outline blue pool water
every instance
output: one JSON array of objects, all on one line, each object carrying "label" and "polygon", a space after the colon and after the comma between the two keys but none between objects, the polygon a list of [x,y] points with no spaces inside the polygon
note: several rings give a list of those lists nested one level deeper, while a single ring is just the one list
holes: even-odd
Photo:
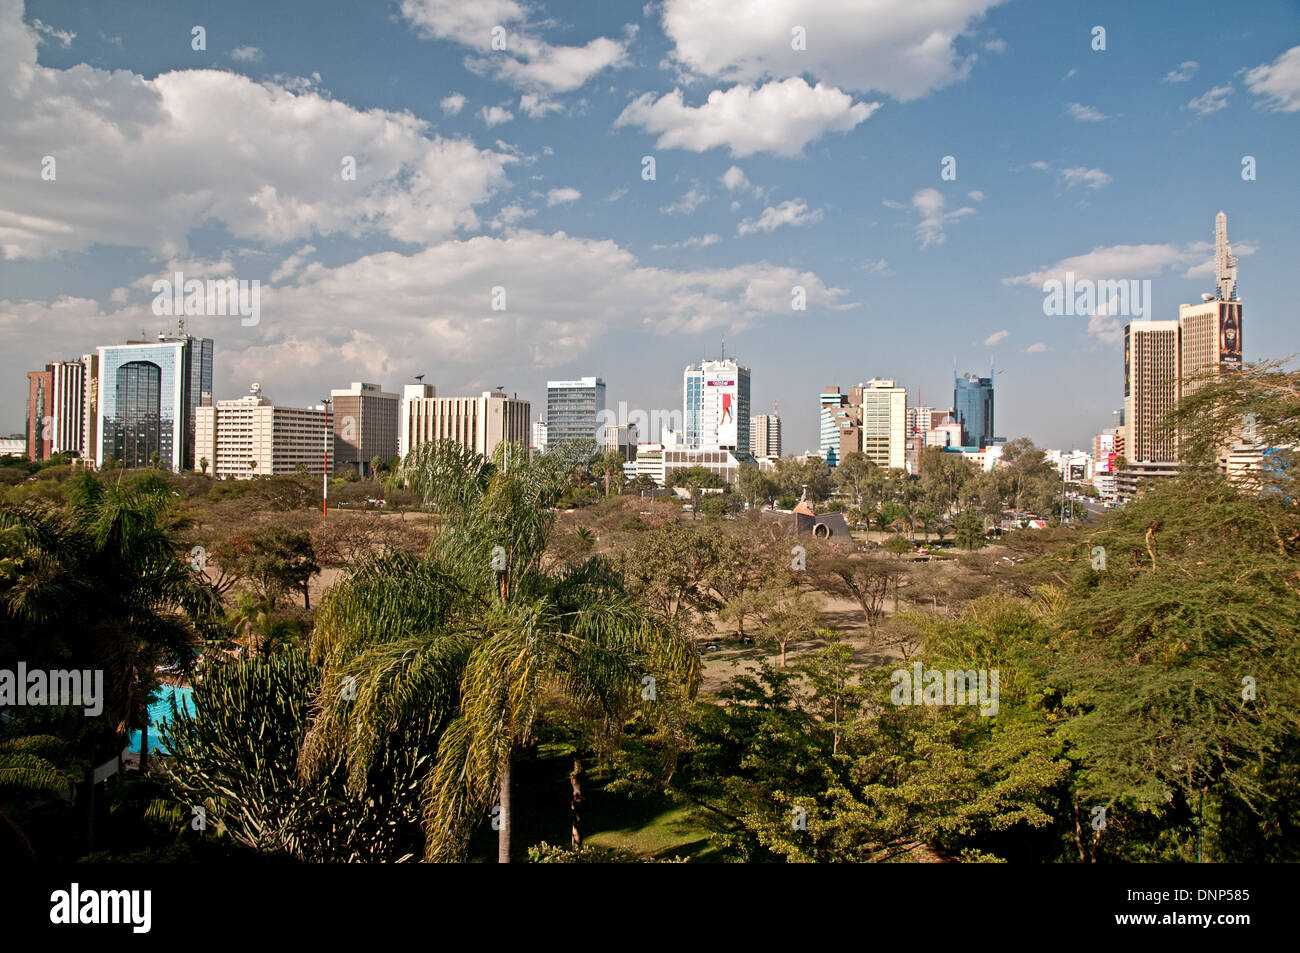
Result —
[{"label": "blue pool water", "polygon": [[[171,718],[171,701],[174,697],[178,708],[192,714],[194,710],[191,700],[192,689],[188,687],[163,686],[159,692],[158,698],[149,707],[149,731],[148,740],[150,753],[168,753],[157,727]],[[138,730],[131,733],[129,752],[139,753],[141,746],[141,734]]]}]

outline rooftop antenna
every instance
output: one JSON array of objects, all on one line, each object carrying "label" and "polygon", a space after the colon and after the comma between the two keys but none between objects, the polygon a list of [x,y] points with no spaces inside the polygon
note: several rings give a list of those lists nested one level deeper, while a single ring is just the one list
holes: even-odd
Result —
[{"label": "rooftop antenna", "polygon": [[720,360],[725,360],[725,335],[723,335],[721,343],[721,353]]},{"label": "rooftop antenna", "polygon": [[421,375],[416,375],[414,379],[417,381],[422,382],[425,376],[424,374],[419,374]]}]

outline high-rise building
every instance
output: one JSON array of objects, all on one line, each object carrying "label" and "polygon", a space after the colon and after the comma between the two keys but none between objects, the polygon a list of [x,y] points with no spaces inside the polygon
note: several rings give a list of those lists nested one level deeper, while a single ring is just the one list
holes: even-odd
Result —
[{"label": "high-rise building", "polygon": [[195,469],[222,479],[238,479],[296,473],[301,467],[306,473],[319,476],[326,470],[333,473],[335,440],[327,440],[328,412],[325,407],[303,408],[277,406],[260,393],[260,386],[254,382],[247,396],[196,408]]},{"label": "high-rise building", "polygon": [[750,423],[750,455],[756,459],[780,459],[782,450],[781,420],[774,406],[773,413],[753,416]]},{"label": "high-rise building", "polygon": [[96,465],[100,447],[99,440],[98,417],[99,375],[99,356],[95,354],[82,354],[81,363],[83,368],[81,453],[84,460],[92,467]]},{"label": "high-rise building", "polygon": [[1125,402],[1121,427],[1116,429],[1116,453],[1125,457],[1125,468],[1117,475],[1117,491],[1122,498],[1134,495],[1139,478],[1174,475],[1179,469],[1179,434],[1161,425],[1181,400],[1218,374],[1239,370],[1242,360],[1242,305],[1237,293],[1237,258],[1233,256],[1227,238],[1226,214],[1218,212],[1215,225],[1216,291],[1204,295],[1201,304],[1180,304],[1178,320],[1131,322],[1125,329]]},{"label": "high-rise building", "polygon": [[953,401],[955,420],[962,426],[962,446],[984,448],[994,443],[994,389],[992,377],[984,378],[969,373],[954,379],[954,397]]},{"label": "high-rise building", "polygon": [[380,384],[353,382],[349,388],[332,390],[335,466],[350,468],[360,476],[369,475],[373,458],[388,460],[399,455],[398,417],[401,400],[397,394],[385,392]]},{"label": "high-rise building", "polygon": [[509,443],[526,448],[529,442],[530,403],[497,390],[483,393],[480,397],[433,397],[412,399],[409,404],[409,418],[404,422],[411,451],[430,441],[443,440],[455,441],[486,457],[491,457],[500,444]]},{"label": "high-rise building", "polygon": [[436,397],[436,389],[434,385],[429,385],[421,382],[413,384],[404,384],[398,419],[398,454],[400,458],[404,459],[410,451],[407,422],[410,418],[410,402],[416,399]]},{"label": "high-rise building", "polygon": [[1179,395],[1180,363],[1179,322],[1174,320],[1130,322],[1125,328],[1125,407],[1127,459],[1129,463],[1178,463],[1178,443],[1176,434],[1160,429],[1165,416],[1176,407]]},{"label": "high-rise building", "polygon": [[545,453],[548,442],[548,426],[546,420],[537,420],[532,425],[532,430],[531,449],[538,453]]},{"label": "high-rise building", "polygon": [[28,372],[27,429],[27,454],[29,459],[37,461],[47,460],[55,454],[81,455],[83,451],[85,399],[85,368],[80,361],[61,361],[47,364],[44,370]]},{"label": "high-rise building", "polygon": [[684,432],[682,448],[710,451],[726,450],[739,457],[747,457],[750,447],[750,405],[751,373],[749,368],[725,357],[706,361],[686,367],[683,378]]},{"label": "high-rise building", "polygon": [[821,456],[830,468],[835,468],[848,453],[860,450],[861,444],[859,425],[859,408],[850,405],[848,395],[842,394],[837,386],[826,386],[819,397],[819,417],[820,421],[819,448]]},{"label": "high-rise building", "polygon": [[905,467],[907,438],[906,423],[906,389],[896,385],[894,380],[877,378],[850,388],[849,403],[859,408],[860,448],[873,463],[879,467],[901,469]]},{"label": "high-rise building", "polygon": [[99,444],[95,459],[100,467],[112,462],[128,468],[148,467],[156,459],[161,467],[175,471],[193,469],[195,460],[194,448],[197,407],[212,405],[213,340],[186,335],[182,330],[176,334],[160,333],[156,341],[136,340],[98,348],[99,377],[96,422]]},{"label": "high-rise building", "polygon": [[572,440],[596,440],[600,438],[598,419],[605,408],[606,384],[600,377],[586,377],[578,379],[563,381],[547,381],[547,442],[557,446]]}]

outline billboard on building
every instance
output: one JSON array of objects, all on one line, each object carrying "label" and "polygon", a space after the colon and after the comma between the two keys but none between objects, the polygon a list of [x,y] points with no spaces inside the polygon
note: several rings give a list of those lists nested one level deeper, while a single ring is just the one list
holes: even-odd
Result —
[{"label": "billboard on building", "polygon": [[1086,468],[1085,464],[1077,464],[1071,463],[1069,466],[1069,479],[1072,481],[1082,481],[1085,477]]},{"label": "billboard on building", "polygon": [[1240,366],[1242,360],[1241,337],[1241,304],[1230,301],[1220,306],[1220,363]]},{"label": "billboard on building", "polygon": [[706,402],[717,407],[717,442],[719,446],[736,447],[738,439],[738,389],[736,377],[732,372],[710,374],[705,380],[706,394]]}]

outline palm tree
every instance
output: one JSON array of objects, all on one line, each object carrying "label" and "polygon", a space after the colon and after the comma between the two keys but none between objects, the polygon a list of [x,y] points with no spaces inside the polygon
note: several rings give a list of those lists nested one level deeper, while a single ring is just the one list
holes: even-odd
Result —
[{"label": "palm tree", "polygon": [[348,762],[350,787],[357,792],[395,730],[417,723],[428,727],[421,742],[437,749],[422,789],[427,860],[452,860],[464,855],[470,833],[494,805],[498,822],[498,862],[510,861],[512,752],[526,740],[546,697],[556,692],[588,710],[602,712],[608,724],[621,724],[637,703],[645,675],[692,698],[699,682],[699,661],[690,637],[654,619],[623,587],[621,578],[600,558],[552,573],[542,570],[542,557],[555,516],[550,508],[561,495],[575,463],[560,449],[531,460],[523,448],[503,446],[491,462],[454,443],[421,446],[403,461],[394,479],[421,494],[442,516],[440,532],[426,559],[398,552],[365,560],[348,580],[333,587],[318,610],[312,655],[324,664],[322,691],[299,765],[310,778],[342,756]]},{"label": "palm tree", "polygon": [[[76,778],[55,764],[54,759],[67,747],[61,739],[47,735],[35,735],[0,741],[0,796],[64,795],[72,788]],[[30,856],[35,859],[36,853],[25,832],[12,815],[0,807],[0,817],[10,828]]]}]

